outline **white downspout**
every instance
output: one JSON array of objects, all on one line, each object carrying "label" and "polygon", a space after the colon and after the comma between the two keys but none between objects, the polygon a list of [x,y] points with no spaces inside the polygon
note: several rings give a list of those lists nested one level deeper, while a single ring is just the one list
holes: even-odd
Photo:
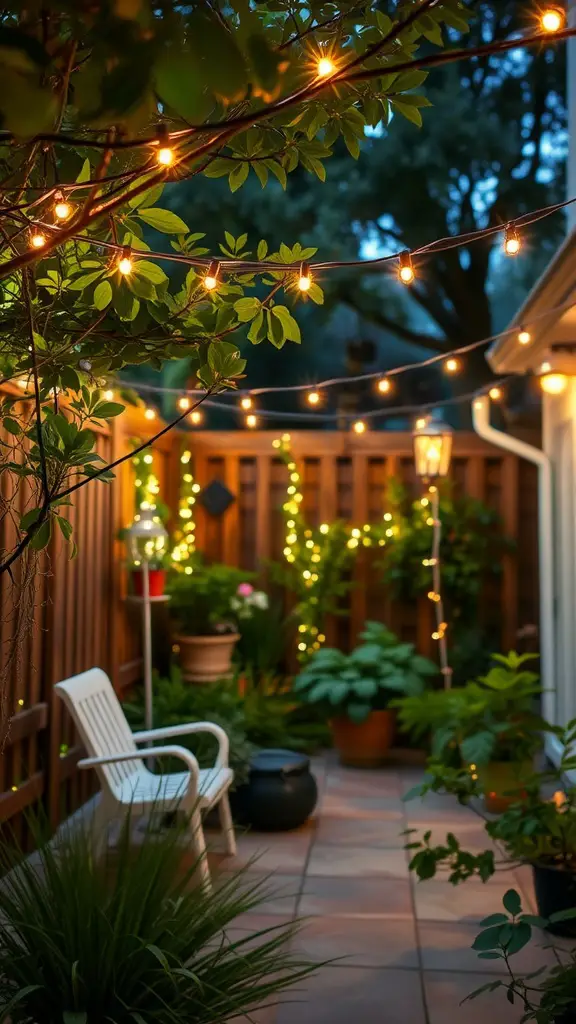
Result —
[{"label": "white downspout", "polygon": [[[541,450],[495,428],[490,423],[490,403],[488,397],[479,397],[472,403],[472,413],[474,429],[481,438],[538,466],[539,546],[540,596],[540,639],[541,673],[543,684],[543,715],[549,721],[556,725],[556,679],[555,656],[554,589],[553,503],[552,465],[549,457]],[[551,749],[548,754],[556,760],[559,752]]]}]

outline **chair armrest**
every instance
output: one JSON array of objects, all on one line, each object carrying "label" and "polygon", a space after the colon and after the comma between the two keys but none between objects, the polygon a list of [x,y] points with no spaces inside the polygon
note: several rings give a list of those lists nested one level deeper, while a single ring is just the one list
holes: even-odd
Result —
[{"label": "chair armrest", "polygon": [[168,745],[157,747],[151,747],[136,751],[111,753],[103,756],[84,758],[78,762],[78,767],[82,769],[89,768],[131,760],[142,760],[146,758],[164,756],[173,756],[178,758],[186,764],[190,772],[192,782],[196,788],[199,775],[199,767],[198,762],[192,752],[185,748],[177,745]]},{"label": "chair armrest", "polygon": [[224,729],[215,723],[205,722],[197,722],[195,723],[188,723],[133,733],[133,738],[136,743],[151,742],[157,739],[167,739],[190,734],[205,732],[212,734],[218,740],[218,751],[215,763],[216,768],[228,767],[229,761],[229,739]]}]

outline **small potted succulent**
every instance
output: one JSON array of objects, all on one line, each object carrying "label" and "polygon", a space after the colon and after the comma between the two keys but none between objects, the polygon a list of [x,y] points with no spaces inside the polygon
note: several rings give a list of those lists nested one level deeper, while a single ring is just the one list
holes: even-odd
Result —
[{"label": "small potted succulent", "polygon": [[431,661],[415,653],[413,644],[399,642],[396,636],[380,623],[368,622],[360,637],[364,642],[349,655],[330,647],[316,652],[294,682],[294,691],[303,702],[323,706],[330,721],[335,745],[339,752],[342,763],[353,766],[368,767],[381,764],[385,760],[394,736],[395,714],[390,705],[392,698],[399,695],[420,693],[430,678],[437,674],[437,668]]},{"label": "small potted succulent", "polygon": [[229,677],[235,644],[239,640],[238,622],[251,615],[254,607],[261,607],[267,596],[255,590],[243,570],[220,564],[208,565],[200,561],[174,572],[167,585],[167,592],[170,596],[170,613],[177,630],[176,640],[180,649],[180,661],[183,679],[188,682],[203,683]]},{"label": "small potted succulent", "polygon": [[428,729],[432,730],[432,753],[436,762],[442,762],[451,767],[463,766],[478,776],[483,792],[486,809],[494,813],[502,812],[523,793],[523,779],[532,774],[534,757],[541,747],[541,732],[547,725],[534,707],[534,702],[540,691],[538,675],[525,667],[526,663],[539,655],[510,653],[506,655],[493,654],[492,659],[495,663],[487,674],[469,682],[465,686],[441,693],[425,693],[421,696],[410,696],[397,702],[401,725],[418,736]]}]

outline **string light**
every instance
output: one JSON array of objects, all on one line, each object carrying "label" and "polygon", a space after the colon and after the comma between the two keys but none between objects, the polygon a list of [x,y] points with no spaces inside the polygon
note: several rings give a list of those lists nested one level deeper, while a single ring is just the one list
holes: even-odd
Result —
[{"label": "string light", "polygon": [[498,387],[494,387],[489,390],[489,396],[492,400],[496,402],[501,400],[502,396],[502,390]]},{"label": "string light", "polygon": [[454,358],[450,358],[445,361],[444,366],[447,373],[454,374],[458,372],[460,368],[460,363],[458,359]]},{"label": "string light", "polygon": [[255,429],[258,425],[258,417],[254,414],[248,414],[245,418],[245,425],[250,429]]},{"label": "string light", "polygon": [[240,404],[241,408],[245,411],[252,409],[253,405],[253,399],[249,396],[244,396],[241,400]]},{"label": "string light", "polygon": [[68,219],[72,212],[72,206],[69,202],[65,200],[62,194],[58,193],[55,198],[54,214],[57,219],[63,221]]},{"label": "string light", "polygon": [[310,289],[311,283],[311,279],[309,266],[307,262],[302,262],[300,266],[298,285],[299,291],[306,292]]},{"label": "string light", "polygon": [[110,401],[114,399],[114,391],[110,389],[104,391],[103,396],[107,401]]},{"label": "string light", "polygon": [[183,395],[178,401],[178,406],[180,410],[185,411],[189,409],[191,403],[189,398]]},{"label": "string light", "polygon": [[179,519],[183,521],[174,533],[176,544],[172,551],[172,560],[176,567],[183,567],[186,574],[190,575],[193,571],[193,567],[190,563],[195,551],[195,534],[196,526],[193,514],[193,507],[196,501],[196,495],[201,488],[195,481],[189,467],[191,459],[191,451],[185,447],[181,454],[180,459],[183,469],[180,482],[179,511]]},{"label": "string light", "polygon": [[46,243],[46,235],[38,229],[34,229],[30,236],[30,243],[33,248],[39,249],[43,247]]},{"label": "string light", "polygon": [[378,381],[377,390],[382,394],[389,394],[392,386],[390,380],[387,378],[383,378]]},{"label": "string light", "polygon": [[125,276],[130,274],[133,269],[133,261],[131,255],[131,250],[129,247],[125,247],[122,251],[122,255],[118,262],[117,267],[120,273]]},{"label": "string light", "polygon": [[156,412],[153,408],[149,407],[144,410],[144,415],[147,420],[154,420],[156,417]]},{"label": "string light", "polygon": [[565,20],[563,11],[558,8],[554,7],[545,9],[542,13],[540,19],[541,28],[546,32],[552,34],[557,32],[563,27]]},{"label": "string light", "polygon": [[405,285],[409,285],[415,280],[415,273],[412,261],[412,257],[410,251],[406,250],[399,255],[399,278]]},{"label": "string light", "polygon": [[217,288],[220,269],[220,263],[216,260],[212,260],[210,264],[206,275],[203,282],[205,287],[208,291],[212,291]]},{"label": "string light", "polygon": [[321,401],[321,396],[319,392],[315,390],[308,392],[307,396],[307,401],[310,405],[314,406],[318,406]]},{"label": "string light", "polygon": [[163,166],[169,166],[173,164],[175,156],[173,151],[170,147],[164,146],[158,150],[157,157],[157,163]]},{"label": "string light", "polygon": [[514,224],[509,224],[506,228],[504,246],[506,254],[510,256],[515,256],[520,252],[521,246],[521,242]]},{"label": "string light", "polygon": [[421,417],[416,420],[415,425],[416,429],[418,430],[422,430],[426,427],[427,421],[428,423],[427,418],[423,417]]},{"label": "string light", "polygon": [[561,373],[545,373],[540,379],[541,388],[544,392],[551,395],[561,395],[566,389],[568,380],[566,375]]},{"label": "string light", "polygon": [[203,421],[203,413],[198,409],[194,409],[187,418],[192,425],[196,426],[200,425]]},{"label": "string light", "polygon": [[357,435],[361,435],[365,433],[367,429],[367,426],[364,420],[356,420],[353,425],[353,430]]},{"label": "string light", "polygon": [[521,326],[518,336],[518,342],[522,345],[526,345],[530,343],[531,339],[531,334]]}]

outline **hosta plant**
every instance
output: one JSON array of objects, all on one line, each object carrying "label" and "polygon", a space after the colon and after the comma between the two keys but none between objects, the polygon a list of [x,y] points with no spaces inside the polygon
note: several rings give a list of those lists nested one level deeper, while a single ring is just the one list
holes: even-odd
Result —
[{"label": "hosta plant", "polygon": [[437,668],[432,662],[416,653],[413,644],[399,642],[396,636],[379,622],[368,622],[360,636],[364,642],[349,655],[332,648],[325,648],[316,652],[295,680],[294,690],[300,699],[310,704],[322,705],[328,716],[344,715],[357,723],[364,722],[372,710],[385,710],[395,695],[421,693],[430,679],[437,674]]}]

